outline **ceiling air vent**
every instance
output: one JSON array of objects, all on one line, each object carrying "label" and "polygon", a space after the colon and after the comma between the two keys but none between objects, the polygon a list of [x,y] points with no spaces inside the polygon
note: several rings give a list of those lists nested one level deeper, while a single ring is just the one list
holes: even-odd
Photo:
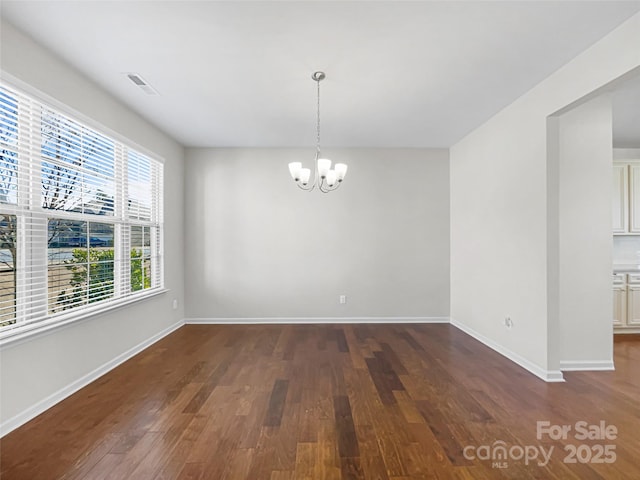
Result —
[{"label": "ceiling air vent", "polygon": [[139,75],[135,73],[127,73],[126,76],[137,86],[148,95],[154,95],[156,96],[160,94]]}]

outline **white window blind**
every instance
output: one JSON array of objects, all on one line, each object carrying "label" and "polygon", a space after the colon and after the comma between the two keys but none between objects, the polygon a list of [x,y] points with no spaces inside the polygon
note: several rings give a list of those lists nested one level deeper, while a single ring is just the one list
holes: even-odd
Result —
[{"label": "white window blind", "polygon": [[65,321],[90,309],[138,296],[145,296],[163,288],[162,244],[163,232],[162,204],[163,166],[161,162],[5,84],[0,86],[0,338],[36,326],[40,322]]}]

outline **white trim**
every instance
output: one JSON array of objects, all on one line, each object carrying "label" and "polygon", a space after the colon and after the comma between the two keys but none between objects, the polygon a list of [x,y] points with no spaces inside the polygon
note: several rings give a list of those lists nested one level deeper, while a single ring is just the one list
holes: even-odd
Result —
[{"label": "white trim", "polygon": [[546,370],[519,355],[458,321],[452,318],[451,324],[497,352],[543,380],[547,382],[563,382],[565,381],[561,370]]},{"label": "white trim", "polygon": [[623,334],[621,335],[628,334],[636,334],[640,333],[640,327],[614,327],[614,332],[613,330],[614,335]]},{"label": "white trim", "polygon": [[215,317],[213,318],[189,318],[185,319],[185,324],[347,324],[370,323],[449,323],[449,317],[236,317]]},{"label": "white trim", "polygon": [[184,321],[181,320],[126,351],[63,388],[0,424],[0,438],[32,419],[102,376],[169,334],[173,332],[184,325]]},{"label": "white trim", "polygon": [[48,334],[76,323],[138,302],[146,300],[165,293],[169,292],[170,290],[162,288],[147,290],[124,297],[118,300],[110,301],[103,304],[98,304],[65,315],[53,316],[47,319],[19,326],[0,332],[0,351],[10,346],[15,346],[38,337]]},{"label": "white trim", "polygon": [[602,361],[596,360],[580,360],[576,361],[560,361],[560,371],[614,371],[615,369],[613,360]]}]

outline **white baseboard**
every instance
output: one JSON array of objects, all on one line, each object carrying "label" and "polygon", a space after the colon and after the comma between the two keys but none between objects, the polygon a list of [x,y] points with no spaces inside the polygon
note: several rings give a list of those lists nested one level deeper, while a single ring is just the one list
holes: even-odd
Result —
[{"label": "white baseboard", "polygon": [[614,327],[614,334],[616,335],[621,334],[619,335],[630,334],[636,334],[640,333],[640,327]]},{"label": "white baseboard", "polygon": [[559,370],[546,370],[533,363],[476,331],[452,318],[451,324],[507,358],[543,380],[547,382],[564,382],[563,373]]},{"label": "white baseboard", "polygon": [[614,364],[613,360],[603,361],[560,361],[560,371],[611,371],[615,370]]},{"label": "white baseboard", "polygon": [[68,385],[28,408],[16,415],[8,419],[0,424],[0,438],[29,421],[108,372],[121,364],[143,350],[184,325],[184,321],[181,320],[128,350]]},{"label": "white baseboard", "polygon": [[185,324],[349,324],[372,323],[380,324],[393,323],[449,323],[449,317],[263,317],[241,318],[230,318],[216,317],[214,318],[189,318],[185,319]]}]

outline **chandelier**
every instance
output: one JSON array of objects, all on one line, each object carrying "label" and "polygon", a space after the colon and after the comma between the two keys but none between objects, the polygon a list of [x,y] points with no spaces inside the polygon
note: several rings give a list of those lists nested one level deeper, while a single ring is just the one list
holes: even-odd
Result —
[{"label": "chandelier", "polygon": [[324,72],[318,71],[313,73],[311,77],[317,84],[317,130],[315,164],[315,172],[313,178],[311,178],[311,169],[307,168],[302,168],[302,162],[292,162],[288,164],[289,170],[291,175],[298,187],[306,191],[311,191],[317,187],[322,193],[327,193],[338,188],[342,182],[347,172],[347,165],[343,163],[336,163],[333,169],[331,169],[331,160],[325,158],[321,158],[320,143],[320,83],[326,76]]}]

